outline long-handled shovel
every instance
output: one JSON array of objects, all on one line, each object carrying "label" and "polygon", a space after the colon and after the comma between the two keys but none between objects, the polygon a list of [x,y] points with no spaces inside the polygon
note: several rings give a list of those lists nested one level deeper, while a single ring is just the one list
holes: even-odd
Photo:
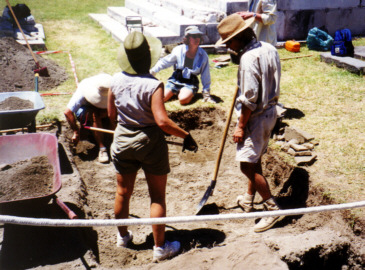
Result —
[{"label": "long-handled shovel", "polygon": [[23,37],[26,42],[27,46],[30,51],[33,58],[37,67],[37,68],[33,70],[33,71],[43,77],[49,77],[49,75],[47,67],[41,67],[34,54],[24,33],[13,10],[8,0],[6,0],[6,2],[10,10],[17,25],[22,34]]},{"label": "long-handled shovel", "polygon": [[[114,131],[109,129],[98,128],[84,125],[82,125],[83,128],[88,129],[94,131],[107,133],[114,134]],[[174,145],[183,146],[183,143],[176,142],[170,141],[165,141],[169,144]]]},{"label": "long-handled shovel", "polygon": [[238,85],[235,90],[234,96],[232,102],[229,113],[228,114],[225,128],[221,142],[221,143],[218,155],[216,162],[213,178],[210,185],[206,191],[204,195],[197,208],[196,213],[197,214],[199,213],[207,201],[210,195],[211,196],[212,195],[215,187],[221,159],[223,152],[226,139],[229,128],[234,107],[238,90]]}]

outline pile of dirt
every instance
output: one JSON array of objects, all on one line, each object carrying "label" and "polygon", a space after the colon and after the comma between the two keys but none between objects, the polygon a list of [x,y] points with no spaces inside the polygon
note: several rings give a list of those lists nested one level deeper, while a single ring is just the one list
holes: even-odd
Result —
[{"label": "pile of dirt", "polygon": [[[35,75],[33,70],[37,68],[34,60],[28,48],[23,46],[15,41],[12,37],[2,37],[0,40],[0,72],[1,76],[0,85],[0,92],[35,91]],[[57,86],[66,81],[68,77],[64,68],[59,66],[53,60],[45,59],[39,55],[35,56],[41,67],[46,67],[50,76],[46,77],[40,76],[38,82],[38,86],[39,90],[49,90]]]},{"label": "pile of dirt", "polygon": [[22,160],[2,167],[0,171],[0,202],[20,200],[44,196],[52,193],[53,183],[53,167],[49,162],[47,156],[37,156],[30,159]]},{"label": "pile of dirt", "polygon": [[[253,233],[253,226],[258,219],[218,220],[214,221],[170,224],[166,226],[166,240],[179,240],[182,246],[180,254],[174,258],[158,264],[152,263],[153,240],[150,226],[139,225],[130,227],[134,235],[133,243],[127,248],[116,248],[116,227],[100,226],[89,228],[54,228],[6,225],[4,226],[0,257],[0,268],[7,269],[212,269],[346,269],[356,270],[365,268],[365,249],[364,240],[355,235],[339,211],[335,211],[287,217],[271,229],[263,233]],[[182,126],[187,127],[200,147],[198,153],[182,152],[179,146],[169,144],[169,155],[171,172],[168,176],[168,182],[166,194],[167,204],[167,216],[194,216],[197,207],[211,181],[222,135],[225,125],[226,113],[219,109],[207,108],[190,111],[174,112],[169,115]],[[57,195],[77,213],[80,219],[113,219],[116,182],[115,170],[113,164],[101,164],[97,162],[98,148],[91,139],[82,141],[78,144],[74,153],[68,150],[74,149],[70,141],[72,132],[66,124],[60,137],[60,158],[63,186]],[[319,190],[312,186],[311,178],[305,167],[294,167],[287,163],[280,152],[270,149],[263,157],[263,169],[272,190],[282,208],[296,208],[327,204]],[[247,186],[247,180],[240,171],[238,163],[234,160],[235,146],[231,137],[234,126],[232,122],[226,142],[215,189],[203,209],[202,214],[237,214],[243,211],[236,205],[236,197],[244,193]],[[149,218],[150,199],[144,175],[141,170],[138,174],[130,205],[130,219]],[[57,206],[49,205],[38,214],[39,217],[49,217],[66,218],[64,213]],[[255,202],[255,211],[262,211],[262,199],[256,195]],[[166,140],[182,142],[180,138],[169,136]]]},{"label": "pile of dirt", "polygon": [[0,102],[0,111],[20,110],[33,109],[34,107],[34,103],[29,100],[25,100],[17,97],[10,97]]}]

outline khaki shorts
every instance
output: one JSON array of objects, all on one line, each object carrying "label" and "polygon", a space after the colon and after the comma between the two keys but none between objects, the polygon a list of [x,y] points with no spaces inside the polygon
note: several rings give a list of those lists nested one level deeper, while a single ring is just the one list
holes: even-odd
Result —
[{"label": "khaki shorts", "polygon": [[261,114],[249,120],[245,128],[244,133],[244,138],[243,142],[237,144],[236,161],[252,163],[257,163],[266,150],[268,145],[271,133],[276,123],[277,117],[276,107],[274,106],[264,111],[262,114]]},{"label": "khaki shorts", "polygon": [[170,171],[168,155],[168,149],[163,132],[158,126],[146,127],[141,129],[135,128],[128,128],[118,125],[115,131],[114,138],[111,148],[111,155],[113,163],[117,172],[121,174],[127,174],[136,172],[141,168],[147,173],[158,175],[164,175],[169,173]]}]

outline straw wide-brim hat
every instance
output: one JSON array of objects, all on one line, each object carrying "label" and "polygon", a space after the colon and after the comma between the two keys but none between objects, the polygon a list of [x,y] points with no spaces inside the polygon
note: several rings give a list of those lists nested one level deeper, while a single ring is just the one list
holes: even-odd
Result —
[{"label": "straw wide-brim hat", "polygon": [[161,56],[162,45],[161,41],[157,38],[143,35],[140,31],[133,31],[127,36],[122,44],[118,50],[117,61],[122,70],[130,74],[138,74],[139,72],[134,69],[133,66],[137,69],[142,67],[143,70],[149,70],[154,66]]},{"label": "straw wide-brim hat", "polygon": [[81,89],[83,95],[88,102],[98,108],[103,109],[107,109],[108,91],[110,87],[112,76],[108,74],[102,73],[91,77],[87,78],[81,81],[78,87]]},{"label": "straw wide-brim hat", "polygon": [[239,15],[235,13],[235,14],[230,15],[225,18],[221,21],[217,27],[219,33],[221,37],[216,43],[215,45],[220,45],[225,43],[252,25],[255,20],[254,16],[250,18],[246,20],[245,20]]}]

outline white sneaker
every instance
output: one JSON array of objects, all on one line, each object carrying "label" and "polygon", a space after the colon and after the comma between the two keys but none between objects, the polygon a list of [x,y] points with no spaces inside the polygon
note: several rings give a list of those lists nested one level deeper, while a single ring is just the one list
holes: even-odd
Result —
[{"label": "white sneaker", "polygon": [[117,247],[127,247],[128,244],[133,240],[133,236],[132,232],[128,230],[128,234],[125,236],[124,237],[120,236],[119,230],[117,233]]},{"label": "white sneaker", "polygon": [[180,249],[180,242],[176,241],[170,242],[169,241],[165,241],[165,243],[163,247],[158,247],[154,246],[153,249],[153,262],[158,262],[166,259],[172,257],[178,253]]},{"label": "white sneaker", "polygon": [[243,209],[245,213],[252,212],[253,210],[253,205],[254,195],[250,195],[246,193],[243,197],[243,195],[239,195],[236,200],[238,205]]},{"label": "white sneaker", "polygon": [[109,157],[106,149],[100,149],[98,159],[100,163],[108,163],[109,161]]},{"label": "white sneaker", "polygon": [[[278,222],[284,219],[286,217],[284,216],[277,216],[275,217],[266,217],[261,219],[254,227],[254,232],[263,232],[271,228]],[[269,211],[280,210],[280,209],[276,203],[273,198],[271,198],[264,202],[264,208]]]}]

